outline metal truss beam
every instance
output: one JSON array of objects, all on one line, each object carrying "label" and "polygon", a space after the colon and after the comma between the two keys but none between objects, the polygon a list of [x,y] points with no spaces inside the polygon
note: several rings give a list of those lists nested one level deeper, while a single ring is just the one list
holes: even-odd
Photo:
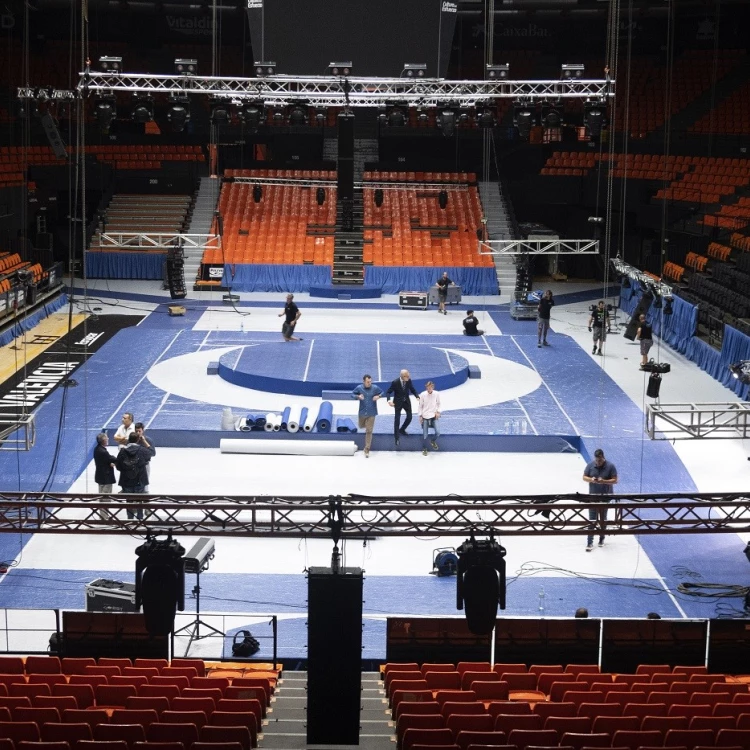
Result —
[{"label": "metal truss beam", "polygon": [[35,413],[30,414],[6,416],[0,417],[0,451],[28,451],[35,445]]},{"label": "metal truss beam", "polygon": [[176,247],[179,242],[183,248],[210,249],[221,249],[221,236],[212,234],[151,233],[105,232],[95,236],[92,240],[91,247],[106,249],[123,247],[147,250],[152,249],[167,249]]},{"label": "metal truss beam", "polygon": [[611,260],[612,265],[616,273],[622,276],[626,276],[632,280],[640,282],[646,287],[651,288],[661,296],[665,297],[672,296],[672,288],[660,280],[642,272],[634,267],[621,260],[619,256]]},{"label": "metal truss beam", "polygon": [[[0,533],[129,534],[163,533],[168,530],[177,535],[316,538],[329,538],[330,497],[209,497],[121,496],[8,493],[0,495]],[[583,535],[589,533],[588,509],[602,506],[588,502],[588,495],[563,495],[559,496],[438,498],[428,497],[404,499],[347,497],[340,500],[344,525],[341,538],[370,539],[382,536],[459,536],[492,532],[498,537],[538,535]],[[613,495],[607,533],[616,535],[655,534],[750,533],[750,495],[673,494],[669,495]],[[142,520],[122,518],[126,502],[131,510],[141,506],[144,516]],[[548,520],[540,511],[550,511]]]},{"label": "metal truss beam", "polygon": [[551,254],[599,254],[599,240],[568,240],[552,239],[550,240],[484,240],[479,242],[479,255],[528,255]]},{"label": "metal truss beam", "polygon": [[750,402],[736,402],[659,404],[648,404],[646,414],[646,431],[651,439],[667,440],[697,438],[726,439],[750,438]]},{"label": "metal truss beam", "polygon": [[[281,75],[264,78],[238,78],[214,76],[190,76],[126,73],[110,73],[87,71],[80,75],[77,91],[84,96],[117,92],[146,93],[165,93],[173,95],[206,94],[239,102],[250,100],[280,106],[296,103],[304,103],[319,107],[370,107],[396,103],[406,106],[434,106],[450,104],[469,107],[485,104],[503,98],[532,101],[570,99],[588,99],[603,100],[615,96],[615,80],[580,80],[572,79],[515,81],[501,80],[484,81],[432,79],[384,78],[344,78],[317,76],[298,77]],[[22,88],[17,90],[19,98],[38,98],[41,91],[47,99],[68,99],[73,92],[62,90],[42,90],[38,88]]]},{"label": "metal truss beam", "polygon": [[[466,192],[469,188],[468,183],[436,183],[411,181],[407,182],[377,181],[354,181],[354,187],[358,189],[378,189],[395,191],[416,190],[423,192]],[[276,178],[245,176],[239,177],[235,176],[230,179],[235,183],[241,183],[265,185],[271,186],[275,185],[299,187],[321,187],[328,188],[337,186],[337,179],[305,178]]]}]

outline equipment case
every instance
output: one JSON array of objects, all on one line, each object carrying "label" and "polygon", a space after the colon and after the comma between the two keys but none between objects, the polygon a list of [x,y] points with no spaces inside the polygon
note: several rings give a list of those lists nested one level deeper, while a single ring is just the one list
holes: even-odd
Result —
[{"label": "equipment case", "polygon": [[86,597],[86,612],[139,612],[135,605],[135,584],[105,579],[97,579],[85,585]]},{"label": "equipment case", "polygon": [[399,305],[402,309],[411,308],[426,310],[428,305],[428,294],[424,292],[410,291],[403,291],[399,293]]}]

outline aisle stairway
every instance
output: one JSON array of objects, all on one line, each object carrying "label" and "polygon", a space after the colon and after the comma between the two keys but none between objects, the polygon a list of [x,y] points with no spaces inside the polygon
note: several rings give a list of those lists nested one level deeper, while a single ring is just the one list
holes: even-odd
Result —
[{"label": "aisle stairway", "polygon": [[[277,684],[273,699],[259,739],[259,748],[273,748],[279,750],[295,750],[306,748],[306,711],[307,697],[306,690],[307,678],[305,672],[285,671],[282,678]],[[391,750],[392,746],[393,727],[389,725],[390,715],[379,675],[375,673],[362,673],[362,705],[360,739],[359,747],[365,750]],[[336,711],[335,695],[331,697],[331,721],[335,721]]]},{"label": "aisle stairway", "polygon": [[[186,232],[188,234],[201,234],[208,235],[211,231],[212,222],[217,206],[221,185],[221,180],[205,176],[200,179],[199,188],[195,197],[195,202],[191,220]],[[198,277],[203,251],[199,248],[185,248],[184,265],[184,275],[192,284]]]},{"label": "aisle stairway", "polygon": [[[485,217],[487,222],[486,226],[490,240],[507,240],[516,239],[513,232],[513,226],[507,197],[503,194],[501,185],[496,182],[479,182],[479,191]],[[515,287],[516,275],[516,268],[514,256],[495,255],[494,260],[501,299],[501,303],[509,302]]]}]

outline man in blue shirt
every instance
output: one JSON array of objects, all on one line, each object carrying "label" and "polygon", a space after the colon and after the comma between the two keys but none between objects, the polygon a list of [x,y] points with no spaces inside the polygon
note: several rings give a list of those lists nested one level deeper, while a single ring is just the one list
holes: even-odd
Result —
[{"label": "man in blue shirt", "polygon": [[366,430],[364,452],[366,458],[369,458],[370,449],[375,421],[378,412],[377,407],[377,402],[383,393],[382,389],[378,385],[373,385],[371,375],[365,374],[363,377],[363,383],[355,388],[352,393],[352,398],[359,399],[359,428]]},{"label": "man in blue shirt", "polygon": [[592,533],[588,534],[586,552],[593,551],[593,532],[597,527],[599,531],[599,544],[601,548],[604,544],[607,516],[607,509],[606,504],[610,502],[607,496],[613,493],[613,486],[618,480],[616,467],[610,462],[606,460],[602,449],[595,449],[594,460],[586,465],[583,475],[583,480],[589,484],[589,494],[597,496],[595,500],[591,497],[590,502],[599,502],[603,504],[601,508],[588,508],[589,519],[593,522],[589,528]]}]

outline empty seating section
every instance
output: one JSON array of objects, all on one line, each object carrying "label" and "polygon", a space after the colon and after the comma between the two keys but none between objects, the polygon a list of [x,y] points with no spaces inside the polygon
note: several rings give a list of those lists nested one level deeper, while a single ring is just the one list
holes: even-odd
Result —
[{"label": "empty seating section", "polygon": [[[219,209],[223,217],[222,249],[206,249],[202,263],[273,264],[301,264],[332,265],[336,216],[335,173],[324,171],[280,170],[227,170],[226,178],[236,177],[285,180],[275,184],[262,184],[262,197],[257,203],[254,198],[254,183],[225,180],[220,194]],[[321,206],[317,202],[317,186],[306,184],[310,180],[325,180],[325,200]]]},{"label": "empty seating section", "polygon": [[[559,665],[533,665],[533,669],[511,665],[472,663],[468,670],[461,672],[462,665],[431,664],[421,666],[414,664],[386,664],[382,669],[385,691],[390,700],[395,729],[396,746],[399,750],[448,746],[464,749],[500,746],[516,747],[631,748],[682,747],[689,748],[723,746],[750,747],[750,696],[747,683],[726,675],[710,675],[701,668],[658,665],[643,665],[639,674],[600,674],[597,665],[569,665],[565,670]],[[474,691],[441,688],[442,683],[463,684],[465,674],[478,675],[484,672],[501,678],[484,684],[501,684],[512,678],[525,678],[524,684],[542,691],[534,701],[481,699]],[[413,681],[413,690],[396,703],[401,685]],[[420,690],[417,684],[435,682],[435,688]]]},{"label": "empty seating section", "polygon": [[[206,749],[224,747],[221,743],[239,743],[225,747],[247,750],[256,747],[262,720],[277,680],[277,672],[255,672],[256,677],[206,676],[206,665],[200,660],[181,660],[145,665],[138,662],[155,660],[103,659],[98,663],[93,659],[28,656],[25,660],[19,657],[0,657],[0,750],[24,750],[23,742],[43,742],[45,748],[75,748],[96,747],[103,741],[110,750],[120,750],[116,743],[121,742],[124,750],[144,741],[181,742],[181,750],[187,750],[200,741]],[[140,695],[158,678],[166,681],[162,686],[175,688],[176,697]],[[232,688],[244,696],[240,699],[227,697]],[[218,667],[219,673],[235,675]],[[192,687],[181,688],[185,681]]]},{"label": "empty seating section", "polygon": [[709,257],[722,262],[729,260],[731,252],[731,248],[718,242],[713,242],[708,245],[707,253]]},{"label": "empty seating section", "polygon": [[555,151],[547,160],[544,166],[541,170],[541,174],[548,175],[582,176],[588,173],[590,169],[594,168],[597,164],[599,154],[586,151]]},{"label": "empty seating section", "polygon": [[700,220],[704,225],[724,229],[733,230],[744,229],[750,222],[750,198],[743,196],[736,202],[730,205],[722,205],[718,211],[705,216]]},{"label": "empty seating section", "polygon": [[705,271],[708,260],[707,256],[702,256],[693,252],[688,252],[685,258],[685,266],[699,272]]},{"label": "empty seating section", "polygon": [[[188,224],[192,199],[191,195],[135,194],[115,194],[109,204],[90,243],[90,249],[103,249],[118,250],[128,246],[127,240],[120,246],[114,246],[101,240],[101,234],[113,235],[138,233],[145,234],[172,234],[183,231]],[[132,249],[145,250],[149,248],[135,247]],[[154,248],[159,252],[164,252],[163,248]]]},{"label": "empty seating section", "polygon": [[707,113],[691,126],[690,130],[696,133],[709,134],[747,134],[750,130],[750,82],[747,82],[718,103],[714,109]]},{"label": "empty seating section", "polygon": [[750,162],[745,159],[697,157],[686,157],[688,168],[672,181],[669,186],[658,191],[655,196],[657,199],[664,198],[671,200],[698,203],[718,203],[728,196],[734,195],[737,189],[746,186],[750,183]]},{"label": "empty seating section", "polygon": [[[474,175],[465,173],[399,172],[364,172],[364,263],[379,266],[489,267],[493,265],[491,255],[479,255],[477,247],[477,229],[481,227],[482,209]],[[450,185],[445,209],[440,209],[438,196],[442,184]],[[382,191],[382,202],[379,207],[375,202],[376,190]],[[385,183],[385,187],[367,186],[368,182]]]},{"label": "empty seating section", "polygon": [[680,282],[682,279],[685,269],[684,267],[672,262],[667,261],[664,265],[661,277],[669,281]]},{"label": "empty seating section", "polygon": [[731,247],[741,250],[744,252],[750,251],[750,236],[739,233],[733,233],[730,237],[730,243]]}]

